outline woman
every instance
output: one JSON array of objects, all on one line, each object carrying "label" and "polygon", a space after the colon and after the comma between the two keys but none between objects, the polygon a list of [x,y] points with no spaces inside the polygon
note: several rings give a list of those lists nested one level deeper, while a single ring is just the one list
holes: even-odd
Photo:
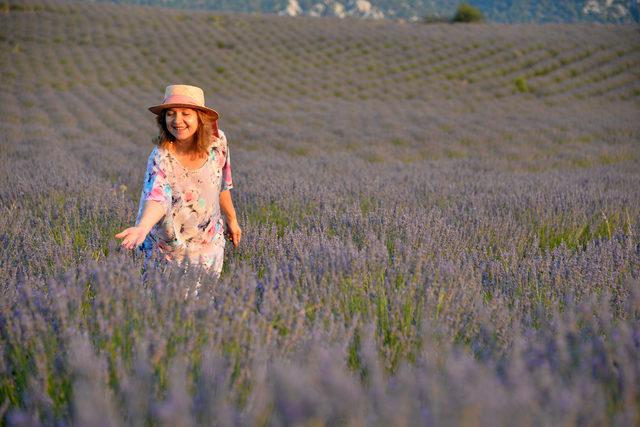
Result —
[{"label": "woman", "polygon": [[236,248],[241,241],[241,233],[230,193],[232,182],[229,154],[225,134],[217,128],[218,112],[205,106],[203,90],[197,87],[185,85],[171,85],[166,88],[163,103],[149,108],[157,117],[159,135],[148,161],[136,224],[114,236],[122,241],[121,245],[129,250],[140,246],[148,259],[155,247],[168,261],[181,262],[187,259],[190,263],[202,265],[217,276],[221,273],[224,251],[224,223],[221,212],[226,216],[227,234]]}]

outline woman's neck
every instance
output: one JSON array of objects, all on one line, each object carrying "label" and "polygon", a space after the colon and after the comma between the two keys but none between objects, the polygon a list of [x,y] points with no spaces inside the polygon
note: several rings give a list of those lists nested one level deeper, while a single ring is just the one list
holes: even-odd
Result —
[{"label": "woman's neck", "polygon": [[196,145],[195,140],[193,137],[188,140],[175,140],[170,144],[174,152],[181,155],[186,154],[193,154],[196,150]]}]

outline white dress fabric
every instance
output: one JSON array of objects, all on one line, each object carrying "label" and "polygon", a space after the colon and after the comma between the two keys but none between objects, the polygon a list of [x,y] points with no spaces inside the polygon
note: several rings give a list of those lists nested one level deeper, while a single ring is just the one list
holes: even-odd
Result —
[{"label": "white dress fabric", "polygon": [[214,274],[219,275],[222,269],[224,254],[224,221],[221,214],[219,200],[220,192],[233,188],[230,161],[226,137],[223,132],[219,131],[220,137],[213,137],[207,160],[202,167],[194,170],[186,168],[167,149],[156,146],[149,156],[136,224],[140,221],[145,202],[151,200],[161,203],[165,208],[165,215],[151,230],[141,247],[148,259],[154,251],[159,251],[165,260],[181,263],[187,259],[189,263],[201,265]]}]

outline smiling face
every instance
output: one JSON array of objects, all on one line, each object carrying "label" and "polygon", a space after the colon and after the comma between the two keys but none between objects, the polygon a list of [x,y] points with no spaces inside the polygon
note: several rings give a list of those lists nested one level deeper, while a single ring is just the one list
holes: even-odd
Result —
[{"label": "smiling face", "polygon": [[176,107],[167,109],[165,113],[165,121],[167,130],[173,135],[178,142],[191,142],[194,135],[198,129],[199,124],[197,112],[193,109]]}]

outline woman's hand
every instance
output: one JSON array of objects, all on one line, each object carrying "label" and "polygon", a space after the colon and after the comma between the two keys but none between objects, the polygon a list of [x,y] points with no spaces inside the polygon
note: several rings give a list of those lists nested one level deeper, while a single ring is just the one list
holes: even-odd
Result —
[{"label": "woman's hand", "polygon": [[147,200],[144,205],[142,217],[137,225],[126,229],[115,235],[115,238],[122,239],[121,245],[127,249],[132,249],[142,244],[144,241],[147,235],[156,223],[164,216],[165,210],[164,206],[159,202],[152,200]]},{"label": "woman's hand", "polygon": [[232,219],[234,220],[227,221],[227,227],[226,234],[228,239],[233,242],[234,247],[238,247],[239,243],[240,243],[242,231],[238,223],[237,219]]},{"label": "woman's hand", "polygon": [[118,239],[123,239],[120,245],[127,249],[132,249],[142,244],[144,241],[148,233],[148,230],[142,227],[138,226],[134,226],[126,229],[119,233],[114,236]]}]

